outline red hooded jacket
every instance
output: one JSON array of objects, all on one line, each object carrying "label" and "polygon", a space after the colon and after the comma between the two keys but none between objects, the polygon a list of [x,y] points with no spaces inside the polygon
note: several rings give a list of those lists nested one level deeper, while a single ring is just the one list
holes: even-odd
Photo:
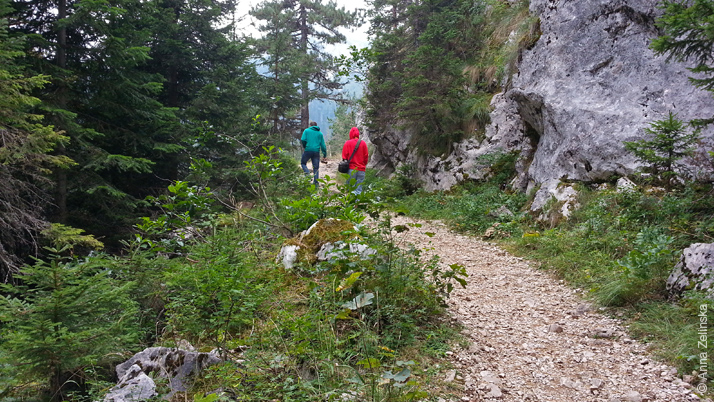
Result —
[{"label": "red hooded jacket", "polygon": [[[368,160],[368,151],[367,144],[362,140],[349,165],[350,169],[356,170],[365,171]],[[349,134],[350,140],[346,141],[342,150],[342,159],[347,160],[350,158],[359,139],[359,131],[356,127],[352,127]]]}]

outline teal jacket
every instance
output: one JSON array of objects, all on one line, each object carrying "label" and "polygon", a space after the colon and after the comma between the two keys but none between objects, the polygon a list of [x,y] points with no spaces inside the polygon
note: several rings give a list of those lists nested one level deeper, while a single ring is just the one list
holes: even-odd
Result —
[{"label": "teal jacket", "polygon": [[301,142],[305,150],[305,151],[322,152],[323,157],[326,157],[326,147],[323,135],[320,131],[320,128],[317,126],[313,126],[304,130],[301,138]]}]

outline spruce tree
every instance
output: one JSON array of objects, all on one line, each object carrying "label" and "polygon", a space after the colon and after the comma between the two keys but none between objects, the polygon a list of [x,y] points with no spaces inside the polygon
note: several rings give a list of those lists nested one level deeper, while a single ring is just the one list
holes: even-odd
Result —
[{"label": "spruce tree", "polygon": [[650,128],[645,129],[648,138],[632,142],[625,142],[625,148],[633,153],[638,159],[647,164],[646,170],[656,182],[661,182],[668,188],[672,188],[676,183],[677,173],[675,169],[677,161],[692,154],[694,145],[699,139],[699,132],[687,130],[685,123],[678,119],[671,111],[667,118],[653,122]]},{"label": "spruce tree", "polygon": [[[341,43],[345,41],[345,36],[337,30],[342,27],[352,27],[359,23],[357,13],[340,8],[332,1],[325,4],[320,0],[275,0],[264,3],[251,12],[255,17],[266,22],[262,29],[276,33],[259,40],[263,49],[275,49],[279,44],[274,42],[289,39],[288,43],[293,50],[293,59],[286,55],[282,70],[291,69],[293,74],[297,73],[297,89],[300,100],[300,128],[307,127],[310,119],[308,105],[312,99],[330,99],[332,91],[339,89],[343,85],[339,80],[333,56],[325,52],[323,45]],[[275,57],[265,57],[264,64],[270,68],[270,64],[275,62]],[[299,129],[294,134],[299,137]]]},{"label": "spruce tree", "polygon": [[50,154],[57,145],[68,139],[52,127],[44,124],[43,116],[31,111],[41,101],[29,94],[47,84],[48,77],[43,75],[26,76],[19,59],[25,55],[21,48],[25,35],[12,37],[8,35],[6,14],[10,11],[8,0],[0,0],[0,132],[2,139],[0,150],[0,282],[7,282],[16,273],[23,256],[35,254],[39,248],[37,242],[38,232],[47,226],[47,221],[43,213],[44,206],[50,202],[51,181],[48,172],[55,167],[67,167],[73,164],[71,160]]},{"label": "spruce tree", "polygon": [[[710,91],[714,91],[714,0],[673,1],[665,0],[659,5],[664,11],[663,15],[657,20],[657,26],[662,30],[663,34],[652,41],[651,48],[658,54],[666,54],[669,60],[694,62],[694,66],[688,69],[698,75],[690,77],[690,81],[697,87]],[[714,122],[714,117],[695,121],[696,124],[709,124]]]},{"label": "spruce tree", "polygon": [[[0,361],[0,376],[19,385],[18,390],[26,389],[35,398],[41,390],[52,400],[62,400],[67,389],[85,380],[83,369],[107,362],[109,356],[116,356],[123,351],[135,349],[138,343],[137,306],[130,298],[132,283],[119,283],[112,279],[106,266],[108,260],[98,257],[81,260],[64,258],[55,253],[49,262],[37,261],[34,265],[23,268],[17,286],[5,285],[1,288],[4,296],[0,296],[0,337],[5,354]],[[0,395],[3,399],[12,395]],[[57,254],[63,250],[52,250]]]}]

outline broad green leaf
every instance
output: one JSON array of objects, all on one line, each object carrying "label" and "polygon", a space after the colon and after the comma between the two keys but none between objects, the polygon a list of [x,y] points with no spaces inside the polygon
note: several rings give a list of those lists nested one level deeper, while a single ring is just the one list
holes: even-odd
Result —
[{"label": "broad green leaf", "polygon": [[336,291],[341,291],[351,288],[357,280],[362,274],[362,272],[353,272],[349,277],[342,280],[340,284],[336,289]]}]

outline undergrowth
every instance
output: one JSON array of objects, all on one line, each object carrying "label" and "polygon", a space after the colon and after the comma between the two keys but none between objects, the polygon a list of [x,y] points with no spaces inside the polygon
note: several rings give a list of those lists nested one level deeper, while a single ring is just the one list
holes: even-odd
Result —
[{"label": "undergrowth", "polygon": [[[230,195],[184,182],[173,183],[165,195],[147,200],[156,205],[156,214],[142,219],[133,238],[125,242],[123,256],[95,253],[85,258],[75,257],[68,246],[25,270],[28,277],[18,276],[19,284],[6,286],[0,298],[0,399],[11,401],[35,399],[85,401],[100,400],[115,383],[111,383],[113,367],[148,346],[193,347],[202,352],[217,351],[226,360],[196,376],[189,390],[173,394],[171,400],[307,401],[316,400],[406,401],[426,399],[433,392],[457,394],[436,377],[460,331],[445,317],[446,300],[455,286],[465,285],[465,270],[459,265],[443,266],[435,259],[422,261],[417,250],[401,250],[392,238],[391,221],[377,195],[368,189],[360,197],[324,179],[317,188],[278,149],[268,148],[245,165],[244,175],[252,179],[244,191],[252,194],[251,201],[236,200]],[[342,232],[351,232],[346,241],[369,247],[371,253],[363,255],[345,250],[327,261],[307,260],[288,270],[275,259],[282,244],[318,220],[334,217],[352,223],[340,226]],[[54,327],[57,337],[47,336],[48,349],[36,349],[38,335]],[[167,380],[157,379],[158,399],[170,393]],[[368,214],[374,223],[370,227],[360,224]],[[28,370],[16,370],[18,363]]]}]

